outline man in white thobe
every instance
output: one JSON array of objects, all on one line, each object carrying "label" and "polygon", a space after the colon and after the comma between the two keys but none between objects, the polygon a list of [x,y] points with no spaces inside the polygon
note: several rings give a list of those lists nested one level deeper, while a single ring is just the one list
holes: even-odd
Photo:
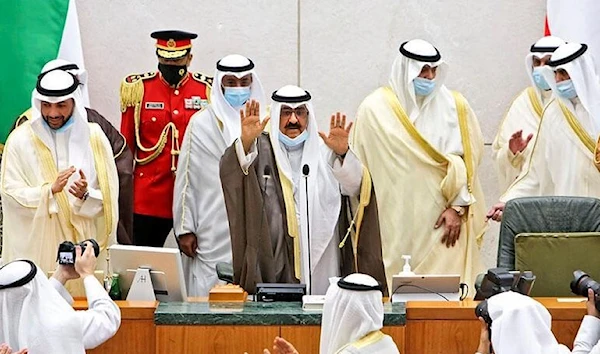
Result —
[{"label": "man in white thobe", "polygon": [[352,147],[371,174],[377,198],[381,231],[383,256],[388,286],[392,284],[392,277],[401,271],[404,263],[400,255],[412,255],[412,269],[418,274],[460,274],[463,282],[473,284],[477,274],[484,270],[477,243],[483,235],[485,228],[485,203],[477,174],[483,151],[483,137],[476,118],[467,101],[460,93],[451,91],[444,85],[447,68],[438,50],[426,41],[415,39],[402,44],[398,55],[392,67],[390,86],[380,88],[368,96],[359,107],[353,131]]},{"label": "man in white thobe", "polygon": [[[234,270],[234,280],[249,292],[254,292],[256,283],[305,283],[309,294],[325,294],[331,277],[350,273],[341,263],[354,265],[385,280],[381,255],[379,231],[371,233],[369,225],[378,224],[376,214],[358,211],[354,214],[367,215],[356,221],[360,243],[353,237],[351,242],[357,252],[342,252],[346,230],[339,222],[343,196],[371,195],[370,177],[363,178],[363,166],[348,146],[348,136],[352,123],[346,125],[346,117],[338,112],[331,117],[329,134],[319,132],[310,93],[299,87],[288,85],[274,92],[269,131],[263,131],[268,121],[259,119],[259,106],[251,104],[241,115],[242,135],[223,155],[220,171],[231,232]],[[356,254],[377,253],[357,259]],[[363,179],[366,185],[363,193]]]},{"label": "man in white thobe", "polygon": [[504,193],[520,174],[529,159],[534,144],[532,140],[537,132],[544,108],[551,100],[552,92],[542,73],[543,67],[549,61],[552,54],[564,41],[556,37],[548,36],[541,38],[531,46],[530,52],[526,57],[526,70],[532,85],[521,92],[512,103],[500,125],[498,133],[495,138],[492,146],[493,154],[498,174],[500,192]]},{"label": "man in white thobe", "polygon": [[[0,343],[4,343],[16,350],[27,349],[29,354],[84,354],[86,349],[95,348],[113,336],[120,326],[121,316],[119,307],[112,301],[103,287],[94,276],[96,261],[92,245],[88,244],[86,251],[82,254],[80,245],[76,247],[76,256],[75,265],[60,265],[51,279],[46,278],[45,273],[29,260],[18,260],[9,263],[0,268]],[[72,307],[72,298],[63,286],[67,279],[83,278],[89,309],[85,311],[75,311]]]},{"label": "man in white thobe", "polygon": [[384,311],[383,306],[381,285],[373,278],[365,274],[355,273],[343,278],[336,283],[331,284],[327,291],[323,311],[320,341],[320,354],[358,354],[362,353],[377,354],[390,354],[399,353],[396,345],[391,337],[382,333]]},{"label": "man in white thobe", "polygon": [[[384,311],[382,297],[382,286],[371,276],[359,273],[353,273],[331,284],[328,289],[326,294],[321,323],[320,346],[319,354],[395,354],[400,352],[391,337],[382,333]],[[280,337],[276,337],[273,344],[273,353],[286,354],[299,354],[291,343]],[[270,354],[269,350],[265,349],[264,354]]]},{"label": "man in white thobe", "polygon": [[488,217],[500,222],[506,201],[520,197],[561,195],[566,196],[600,197],[600,156],[597,145],[597,141],[600,134],[600,80],[596,72],[593,59],[587,49],[587,45],[578,43],[567,43],[560,46],[554,53],[544,69],[544,76],[553,91],[554,98],[546,107],[527,169],[488,212]]},{"label": "man in white thobe", "polygon": [[[232,262],[229,228],[219,173],[219,162],[226,148],[241,136],[240,109],[251,99],[264,105],[265,101],[263,89],[259,78],[254,69],[254,63],[244,56],[233,54],[218,60],[211,95],[210,106],[195,114],[190,121],[181,147],[175,184],[173,209],[174,221],[174,230],[180,248],[187,257],[183,257],[188,296],[207,296],[211,288],[218,283],[216,264],[220,262]],[[260,116],[265,117],[266,113],[261,109]]]},{"label": "man in white thobe", "polygon": [[[551,330],[551,315],[545,307],[534,299],[516,292],[509,291],[495,295],[486,300],[488,312],[491,319],[491,342],[494,354],[564,354],[571,353],[567,347],[558,343]],[[479,348],[477,354],[490,354],[489,345],[489,334],[487,326],[482,320],[482,330]]]},{"label": "man in white thobe", "polygon": [[[22,124],[9,135],[4,150],[1,168],[0,191],[2,195],[4,218],[3,261],[7,262],[20,258],[32,259],[44,272],[54,270],[58,245],[64,241],[78,243],[91,238],[96,239],[100,247],[100,259],[106,259],[106,248],[116,242],[116,230],[118,219],[118,193],[119,183],[111,145],[100,127],[94,123],[88,123],[85,107],[83,106],[79,82],[74,75],[62,70],[53,70],[41,74],[32,95],[32,119]],[[106,268],[103,262],[99,268]]]}]

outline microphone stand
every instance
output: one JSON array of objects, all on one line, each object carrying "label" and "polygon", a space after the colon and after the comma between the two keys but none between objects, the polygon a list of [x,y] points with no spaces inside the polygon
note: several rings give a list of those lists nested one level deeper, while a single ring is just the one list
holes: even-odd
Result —
[{"label": "microphone stand", "polygon": [[309,295],[312,295],[312,279],[311,256],[311,252],[310,221],[309,202],[308,181],[309,173],[310,169],[308,164],[305,164],[302,170],[305,181],[306,206],[306,212],[307,234],[307,238],[308,252],[307,250],[308,258],[308,272],[309,292],[308,290]]}]

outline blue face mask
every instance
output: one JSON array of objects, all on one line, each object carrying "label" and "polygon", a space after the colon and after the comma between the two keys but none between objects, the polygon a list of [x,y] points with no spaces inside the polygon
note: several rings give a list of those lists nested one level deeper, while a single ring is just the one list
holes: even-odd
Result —
[{"label": "blue face mask", "polygon": [[566,99],[572,99],[578,96],[572,81],[570,80],[564,80],[564,81],[557,83],[557,92],[558,96],[559,96]]},{"label": "blue face mask", "polygon": [[237,108],[243,106],[247,102],[251,95],[250,86],[246,87],[224,87],[224,98],[232,107]]},{"label": "blue face mask", "polygon": [[303,143],[307,140],[308,136],[308,131],[305,129],[302,133],[295,138],[291,138],[284,134],[280,132],[279,137],[279,141],[283,144],[288,147],[294,147],[299,145]]},{"label": "blue face mask", "polygon": [[418,96],[427,96],[432,93],[435,87],[435,81],[419,77],[417,77],[413,80],[413,84],[415,89],[415,94]]},{"label": "blue face mask", "polygon": [[550,86],[549,85],[542,74],[542,67],[535,67],[532,74],[535,83],[538,88],[545,91],[550,90]]},{"label": "blue face mask", "polygon": [[74,121],[74,119],[72,115],[60,128],[55,129],[53,128],[46,122],[47,125],[50,129],[55,131],[56,132],[62,132],[66,131],[69,127],[73,125]]}]

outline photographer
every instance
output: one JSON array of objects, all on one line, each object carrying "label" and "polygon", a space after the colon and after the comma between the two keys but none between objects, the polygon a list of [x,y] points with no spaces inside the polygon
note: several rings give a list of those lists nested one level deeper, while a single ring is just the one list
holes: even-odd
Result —
[{"label": "photographer", "polygon": [[[75,248],[76,255],[74,265],[59,265],[52,279],[48,280],[42,271],[30,260],[17,260],[9,263],[0,268],[0,314],[2,325],[0,329],[0,342],[12,348],[27,349],[29,354],[62,354],[66,353],[81,354],[85,353],[85,349],[90,349],[98,346],[113,336],[119,328],[121,317],[119,308],[109,297],[107,293],[94,276],[96,261],[92,244],[87,241],[85,251],[82,255],[80,245]],[[75,311],[65,299],[72,301],[63,285],[67,280],[79,278],[83,279],[89,307],[87,311]]]},{"label": "photographer", "polygon": [[588,289],[587,313],[582,322],[574,342],[574,349],[572,353],[581,354],[600,354],[600,313],[595,305],[595,294],[592,289]]},{"label": "photographer", "polygon": [[[571,353],[566,346],[558,344],[551,330],[551,315],[545,307],[530,297],[512,291],[508,291],[490,297],[487,301],[487,309],[491,323],[491,345],[495,354],[562,354]],[[491,354],[489,336],[489,330],[486,322],[480,317],[482,324],[478,354]],[[573,353],[588,353],[584,351],[575,351]]]}]

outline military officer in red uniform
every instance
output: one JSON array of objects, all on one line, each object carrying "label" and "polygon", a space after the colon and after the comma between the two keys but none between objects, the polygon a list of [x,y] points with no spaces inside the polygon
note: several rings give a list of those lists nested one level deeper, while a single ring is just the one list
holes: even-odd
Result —
[{"label": "military officer in red uniform", "polygon": [[191,49],[192,45],[191,40],[197,37],[197,34],[180,31],[158,31],[152,33],[151,37],[156,39],[156,52],[158,59],[158,72],[150,72],[143,74],[133,74],[126,77],[121,85],[121,108],[122,114],[121,131],[134,155],[135,161],[133,182],[134,196],[134,237],[136,245],[162,247],[173,225],[172,205],[174,184],[179,148],[191,116],[207,105],[213,78],[197,73],[187,72],[192,58]]}]

